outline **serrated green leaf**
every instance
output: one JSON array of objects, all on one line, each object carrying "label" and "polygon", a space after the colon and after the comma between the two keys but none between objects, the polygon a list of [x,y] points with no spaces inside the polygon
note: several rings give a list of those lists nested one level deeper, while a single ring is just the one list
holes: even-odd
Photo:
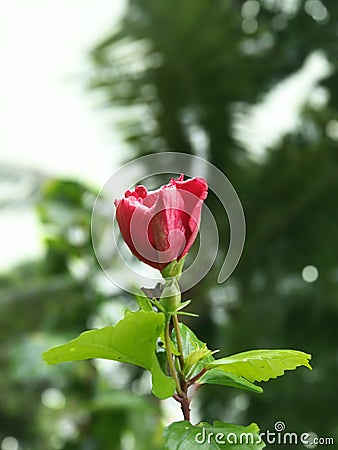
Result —
[{"label": "serrated green leaf", "polygon": [[151,371],[153,380],[153,393],[160,398],[168,398],[174,393],[175,387],[173,379],[165,375],[162,371],[156,356],[156,341],[163,331],[165,318],[163,314],[159,313],[142,311],[133,312],[127,311],[124,318],[114,326],[110,326],[85,332],[74,339],[65,344],[54,347],[44,352],[43,357],[46,362],[53,365],[65,362],[82,360],[94,358],[100,358],[118,361],[136,365]]},{"label": "serrated green leaf", "polygon": [[304,366],[312,370],[309,362],[311,355],[295,350],[254,350],[241,353],[213,361],[207,365],[208,369],[217,367],[229,373],[246,378],[250,382],[259,381],[267,381],[272,378],[275,378],[284,374],[285,370],[293,370],[299,366]]},{"label": "serrated green leaf", "polygon": [[187,421],[183,421],[173,423],[164,430],[163,437],[164,435],[165,450],[216,450],[225,448],[228,450],[260,450],[264,448],[265,444],[262,440],[259,434],[259,429],[257,425],[253,423],[247,427],[239,426],[232,424],[215,421],[212,425],[202,422],[196,426]]},{"label": "serrated green leaf", "polygon": [[[206,344],[199,340],[193,332],[185,324],[181,323],[179,324],[182,342],[183,353],[184,359],[189,361],[189,355],[190,355],[197,350],[201,349],[205,349],[209,351],[206,346]],[[196,375],[204,368],[206,364],[211,363],[214,359],[211,354],[210,354],[196,362],[193,368],[192,367],[184,368],[185,374],[190,370],[189,376],[192,377]],[[176,346],[177,344],[176,335],[173,331],[173,340]]]},{"label": "serrated green leaf", "polygon": [[200,384],[208,384],[228,386],[251,391],[257,393],[262,393],[263,389],[259,386],[255,385],[244,378],[230,373],[228,373],[223,370],[218,368],[214,368],[207,371],[197,382]]},{"label": "serrated green leaf", "polygon": [[158,337],[161,333],[164,325],[164,316],[158,313],[141,311],[133,312],[127,311],[124,318],[115,325],[84,332],[79,336],[65,344],[53,348],[44,352],[43,356],[46,362],[50,364],[56,364],[68,361],[74,361],[93,358],[99,358],[110,359],[137,365],[144,368],[150,367],[152,358],[153,351],[156,347],[156,342]]}]

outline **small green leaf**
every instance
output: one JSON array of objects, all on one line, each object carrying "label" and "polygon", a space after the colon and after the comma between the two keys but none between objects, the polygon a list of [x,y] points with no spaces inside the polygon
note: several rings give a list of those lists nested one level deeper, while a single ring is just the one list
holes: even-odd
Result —
[{"label": "small green leaf", "polygon": [[[194,350],[199,348],[203,348],[206,344],[198,339],[196,335],[185,325],[185,324],[181,323],[179,324],[181,336],[183,349],[183,353],[185,358]],[[174,334],[174,342],[176,342],[175,332]]]},{"label": "small green leaf", "polygon": [[196,426],[187,421],[183,421],[173,423],[165,429],[163,434],[165,443],[165,450],[216,450],[225,448],[228,450],[260,450],[264,448],[265,444],[262,440],[259,434],[260,431],[257,425],[253,423],[247,427],[239,426],[232,424],[215,421],[212,425],[202,422]]},{"label": "small green leaf", "polygon": [[[192,377],[198,374],[206,365],[206,364],[211,363],[214,359],[211,354],[212,352],[206,346],[206,344],[199,340],[193,332],[192,332],[185,324],[181,323],[179,324],[182,342],[184,360],[188,360],[189,367],[184,367],[184,372],[186,373],[190,372],[188,376]],[[191,367],[189,360],[192,362],[196,355],[196,351],[202,350],[204,352],[206,352],[202,359],[197,359],[194,363]],[[173,340],[176,345],[177,343],[176,336],[174,331],[173,336]]]},{"label": "small green leaf", "polygon": [[153,308],[151,303],[147,297],[141,294],[137,295],[135,295],[136,298],[139,306],[141,310],[146,311],[153,311]]},{"label": "small green leaf", "polygon": [[200,384],[208,384],[228,386],[251,391],[257,393],[262,393],[263,389],[259,386],[257,386],[243,378],[230,373],[226,373],[223,369],[215,368],[207,371],[197,382]]},{"label": "small green leaf", "polygon": [[309,363],[311,355],[295,350],[254,350],[241,353],[224,358],[212,361],[206,367],[213,368],[217,367],[225,372],[246,378],[249,382],[259,381],[265,381],[283,375],[285,370],[293,370],[300,365],[312,369]]},{"label": "small green leaf", "polygon": [[[180,353],[176,347],[176,346],[172,340],[173,339],[169,339],[168,343],[169,345],[169,349],[172,354],[179,357]],[[164,348],[166,347],[164,344]]]},{"label": "small green leaf", "polygon": [[[177,356],[181,355],[176,346],[176,340],[175,342],[170,338],[168,342],[169,349],[172,354],[176,356]],[[164,336],[164,329],[163,332],[160,337],[161,341],[163,344],[163,349],[167,349],[166,348],[165,342],[166,340]]]},{"label": "small green leaf", "polygon": [[190,353],[185,360],[184,365],[184,369],[183,373],[188,379],[190,374],[191,373],[189,373],[196,365],[199,361],[209,359],[207,358],[213,354],[213,352],[207,348],[206,344],[205,343],[202,347],[198,348],[197,348]]},{"label": "small green leaf", "polygon": [[142,367],[151,371],[153,379],[153,393],[161,398],[169,398],[174,392],[175,388],[174,381],[171,377],[167,377],[161,370],[156,354],[156,344],[158,337],[162,334],[165,320],[164,315],[160,313],[141,311],[133,312],[127,311],[125,317],[114,326],[110,326],[85,332],[74,339],[65,344],[54,347],[44,352],[43,357],[48,364],[56,364],[64,362],[75,361],[96,358],[108,359],[136,365]]}]

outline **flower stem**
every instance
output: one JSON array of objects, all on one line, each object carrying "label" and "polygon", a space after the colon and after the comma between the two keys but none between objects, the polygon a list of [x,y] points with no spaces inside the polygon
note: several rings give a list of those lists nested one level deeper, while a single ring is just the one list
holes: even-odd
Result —
[{"label": "flower stem", "polygon": [[168,363],[171,375],[173,376],[176,385],[176,389],[179,396],[179,397],[184,398],[185,396],[184,392],[182,390],[180,382],[178,378],[177,373],[173,359],[173,357],[172,353],[170,349],[170,333],[169,329],[170,325],[170,318],[169,316],[166,320],[165,331],[165,336],[164,334],[165,342],[165,346]]},{"label": "flower stem", "polygon": [[184,367],[184,359],[182,338],[180,330],[178,317],[175,313],[172,318],[175,331],[177,344],[177,348],[180,354],[179,356],[180,372],[180,378],[181,386],[180,384],[181,390],[183,395],[177,396],[173,396],[181,405],[181,409],[185,420],[190,421],[190,402],[187,391],[189,386],[185,378],[183,373]]},{"label": "flower stem", "polygon": [[190,386],[194,384],[198,379],[202,377],[203,374],[207,372],[207,369],[205,368],[203,369],[195,376],[189,380],[188,379],[187,385]]},{"label": "flower stem", "polygon": [[181,409],[185,420],[190,421],[190,402],[187,396],[183,397],[183,398],[176,394],[174,394],[173,397],[175,400],[181,404]]},{"label": "flower stem", "polygon": [[184,366],[184,360],[183,349],[181,333],[180,331],[178,318],[176,314],[172,316],[174,327],[176,335],[177,345],[178,352],[180,353],[179,357],[181,372],[183,372]]}]

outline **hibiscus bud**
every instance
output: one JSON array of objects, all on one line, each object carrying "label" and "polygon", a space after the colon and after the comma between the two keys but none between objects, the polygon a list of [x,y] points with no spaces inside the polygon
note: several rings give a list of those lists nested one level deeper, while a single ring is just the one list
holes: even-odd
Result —
[{"label": "hibiscus bud", "polygon": [[172,313],[176,312],[181,303],[181,294],[177,279],[175,278],[171,278],[170,281],[167,281],[163,291],[160,299],[160,303],[167,312]]},{"label": "hibiscus bud", "polygon": [[161,271],[174,261],[180,261],[189,251],[198,233],[203,202],[207,196],[208,187],[205,179],[196,177],[185,181],[183,174],[177,179],[171,179],[169,183],[154,191],[149,191],[143,186],[138,186],[132,191],[127,191],[122,199],[115,200],[116,212],[116,218],[122,235],[131,252],[141,261]]}]

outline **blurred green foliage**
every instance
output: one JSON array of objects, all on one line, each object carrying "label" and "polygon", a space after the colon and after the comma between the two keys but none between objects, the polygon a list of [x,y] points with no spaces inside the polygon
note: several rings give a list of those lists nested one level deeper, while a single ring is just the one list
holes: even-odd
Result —
[{"label": "blurred green foliage", "polygon": [[[117,300],[118,294],[100,291],[97,287],[101,271],[96,261],[91,244],[90,231],[91,210],[97,194],[95,190],[76,181],[64,180],[50,180],[45,183],[37,209],[45,237],[45,257],[40,261],[25,263],[0,278],[2,312],[0,318],[1,352],[0,361],[2,375],[0,385],[0,441],[9,436],[17,438],[22,449],[43,450],[56,448],[69,449],[120,449],[123,438],[127,444],[137,439],[137,449],[157,448],[161,434],[159,419],[158,404],[124,390],[116,389],[109,379],[110,372],[104,375],[93,362],[86,362],[49,368],[41,358],[41,352],[51,345],[55,345],[99,323],[108,324],[110,315],[105,310],[105,305]],[[126,376],[126,383],[130,385],[140,374],[136,371]],[[138,418],[141,413],[143,419],[142,424]],[[124,309],[129,305],[126,300]]]},{"label": "blurred green foliage", "polygon": [[[327,130],[328,122],[337,119],[338,91],[337,53],[338,3],[330,1],[224,0],[183,0],[174,4],[168,0],[131,0],[119,29],[97,45],[92,53],[95,71],[90,87],[104,91],[107,106],[121,106],[121,131],[135,157],[153,152],[176,151],[200,155],[201,151],[193,137],[198,129],[206,139],[206,157],[227,175],[241,198],[247,220],[247,241],[241,261],[231,278],[222,286],[215,287],[217,268],[189,293],[199,318],[186,321],[210,349],[222,348],[222,356],[254,348],[292,348],[313,354],[313,372],[299,370],[264,386],[264,395],[244,394],[227,388],[205,387],[199,392],[200,414],[203,421],[224,420],[246,425],[254,420],[262,430],[272,429],[276,420],[284,420],[288,431],[314,431],[320,436],[338,437],[336,373],[338,369],[337,336],[338,309],[337,222],[338,164],[337,141]],[[61,342],[98,323],[107,324],[106,305],[125,305],[121,308],[133,307],[133,301],[123,294],[97,288],[100,274],[90,241],[90,216],[96,190],[75,181],[56,180],[47,182],[37,208],[45,237],[46,254],[42,260],[25,264],[0,277],[1,301],[0,332],[1,336],[0,439],[11,434],[19,440],[23,449],[118,449],[153,450],[161,448],[161,413],[158,403],[150,396],[140,397],[128,391],[132,385],[135,393],[142,391],[142,371],[124,369],[115,390],[113,373],[105,374],[93,361],[51,368],[44,365],[39,354],[49,346]],[[259,160],[255,160],[234,138],[232,127],[235,104],[254,104],[280,81],[299,69],[313,50],[322,50],[333,68],[332,73],[322,84],[328,94],[328,102],[320,108],[305,107],[300,118],[301,126]],[[228,233],[223,210],[211,194],[207,205],[212,209],[222,234],[221,244],[226,246]],[[65,396],[66,404],[58,409],[45,406],[52,387]],[[319,279],[313,283],[306,283],[301,276],[302,269],[311,263],[319,269]]]}]

